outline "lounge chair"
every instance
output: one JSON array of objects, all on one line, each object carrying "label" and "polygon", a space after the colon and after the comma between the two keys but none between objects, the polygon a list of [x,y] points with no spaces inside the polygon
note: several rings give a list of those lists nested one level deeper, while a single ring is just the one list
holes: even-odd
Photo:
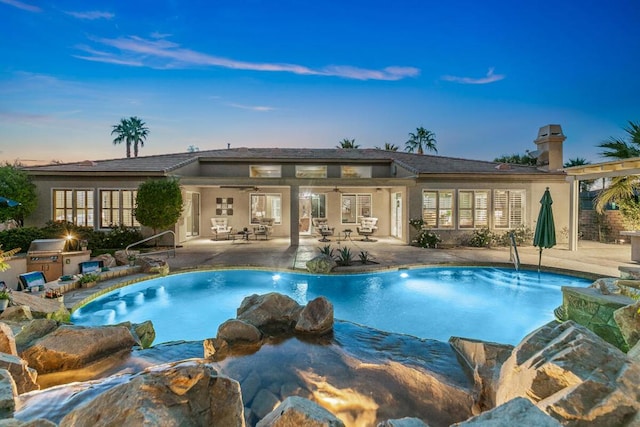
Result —
[{"label": "lounge chair", "polygon": [[272,218],[262,218],[258,226],[253,227],[253,234],[255,235],[255,239],[258,240],[258,237],[261,236],[267,241],[272,232],[273,224],[275,220]]},{"label": "lounge chair", "polygon": [[357,228],[358,235],[364,236],[364,239],[361,240],[370,242],[375,241],[369,237],[374,234],[378,227],[376,225],[378,218],[367,217],[361,219],[360,224]]},{"label": "lounge chair", "polygon": [[102,260],[97,260],[95,261],[90,261],[80,262],[78,265],[80,274],[85,274],[95,272],[100,272],[104,266],[104,261]]},{"label": "lounge chair", "polygon": [[34,271],[32,272],[25,273],[18,275],[19,284],[18,285],[18,291],[30,291],[32,287],[38,287],[43,286],[47,283],[44,273],[41,271]]},{"label": "lounge chair", "polygon": [[325,242],[329,242],[328,236],[332,236],[334,234],[335,228],[329,227],[327,218],[314,218],[313,221],[314,229],[323,237],[318,241]]},{"label": "lounge chair", "polygon": [[216,241],[217,239],[224,237],[229,240],[229,236],[232,231],[233,227],[228,226],[227,222],[227,218],[211,218],[211,229]]}]

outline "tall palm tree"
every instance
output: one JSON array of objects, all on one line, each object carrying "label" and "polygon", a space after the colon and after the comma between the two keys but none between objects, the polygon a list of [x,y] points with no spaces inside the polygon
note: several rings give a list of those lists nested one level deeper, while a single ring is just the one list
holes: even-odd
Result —
[{"label": "tall palm tree", "polygon": [[[628,120],[628,126],[622,129],[628,134],[626,138],[611,137],[602,143],[597,146],[605,150],[600,153],[603,157],[619,160],[634,157],[640,157],[640,123],[635,123]],[[637,191],[640,187],[640,177],[636,176],[613,177],[608,188],[602,190],[596,198],[596,202],[595,206],[597,211],[602,213],[608,203],[616,201],[622,202],[634,200]]]},{"label": "tall palm tree", "polygon": [[144,146],[144,142],[149,133],[149,130],[146,126],[145,122],[135,116],[133,116],[128,119],[122,118],[118,124],[112,126],[111,135],[116,135],[113,141],[114,145],[116,145],[124,142],[126,145],[126,154],[128,158],[131,157],[131,149],[132,143],[134,148],[134,156],[138,157],[138,146]]},{"label": "tall palm tree", "polygon": [[340,144],[336,146],[336,148],[349,149],[358,149],[359,145],[355,143],[355,139],[351,139],[345,138],[343,140],[338,143]]},{"label": "tall palm tree", "polygon": [[385,142],[384,148],[378,147],[379,146],[374,147],[375,149],[387,151],[398,151],[399,147],[392,143]]},{"label": "tall palm tree", "polygon": [[408,152],[412,152],[417,151],[418,154],[424,154],[424,149],[437,153],[435,133],[426,129],[422,127],[417,128],[415,133],[409,133],[409,140],[405,144],[405,150]]},{"label": "tall palm tree", "polygon": [[[583,158],[577,157],[574,159],[570,159],[563,164],[564,169],[565,168],[577,166],[582,166],[591,164],[591,162]],[[587,192],[595,181],[593,180],[580,180],[580,192]]]}]

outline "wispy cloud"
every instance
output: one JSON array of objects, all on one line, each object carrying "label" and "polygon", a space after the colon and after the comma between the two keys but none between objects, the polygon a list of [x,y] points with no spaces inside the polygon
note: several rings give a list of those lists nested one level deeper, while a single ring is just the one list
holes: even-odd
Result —
[{"label": "wispy cloud", "polygon": [[90,20],[105,19],[109,20],[115,17],[114,13],[99,11],[86,11],[82,12],[74,11],[66,11],[65,13],[78,19],[86,20]]},{"label": "wispy cloud", "polygon": [[277,108],[266,106],[254,106],[238,104],[234,103],[229,103],[231,104],[226,104],[228,105],[235,108],[244,109],[259,112],[266,112],[273,111]]},{"label": "wispy cloud", "polygon": [[26,11],[33,12],[42,12],[42,9],[40,7],[32,5],[16,0],[0,0],[0,3],[3,3]]},{"label": "wispy cloud", "polygon": [[301,75],[332,76],[361,80],[384,80],[393,81],[416,76],[420,73],[419,69],[412,67],[389,66],[380,70],[365,69],[351,66],[335,65],[314,69],[302,65],[285,63],[268,63],[243,61],[216,56],[185,48],[156,34],[152,40],[134,36],[113,39],[105,38],[94,38],[93,41],[106,47],[116,49],[115,53],[99,52],[95,49],[91,55],[77,56],[78,58],[87,60],[112,63],[119,63],[123,65],[144,66],[163,69],[197,67],[219,67],[231,69],[268,72],[283,72]]},{"label": "wispy cloud", "polygon": [[479,78],[466,77],[462,77],[447,75],[443,76],[442,80],[463,84],[487,84],[502,80],[507,76],[500,74],[494,74],[494,68],[490,68],[486,76]]}]

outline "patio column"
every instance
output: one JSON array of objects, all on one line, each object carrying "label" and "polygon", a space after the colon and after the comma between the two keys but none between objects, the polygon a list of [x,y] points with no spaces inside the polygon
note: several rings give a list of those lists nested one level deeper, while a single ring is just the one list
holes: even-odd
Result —
[{"label": "patio column", "polygon": [[569,232],[569,251],[578,251],[578,239],[579,207],[579,180],[573,175],[570,182],[570,189]]},{"label": "patio column", "polygon": [[289,209],[290,213],[290,246],[299,246],[299,185],[290,185],[290,205]]}]

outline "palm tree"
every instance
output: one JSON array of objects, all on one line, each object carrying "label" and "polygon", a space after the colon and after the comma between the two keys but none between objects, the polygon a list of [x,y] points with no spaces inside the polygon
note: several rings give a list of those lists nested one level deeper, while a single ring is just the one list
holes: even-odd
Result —
[{"label": "palm tree", "polygon": [[389,151],[398,151],[399,147],[392,143],[385,142],[384,148],[381,148],[377,146],[373,148],[380,150]]},{"label": "palm tree", "polygon": [[517,154],[507,155],[503,155],[494,159],[495,162],[502,163],[516,164],[523,165],[532,166],[536,166],[538,159],[530,157],[526,152],[524,155]]},{"label": "palm tree", "polygon": [[345,138],[343,140],[338,143],[340,144],[336,146],[336,148],[349,149],[358,149],[359,145],[355,143],[355,139],[351,139]]},{"label": "palm tree", "polygon": [[405,148],[407,152],[412,152],[417,151],[418,154],[424,154],[424,149],[437,153],[435,134],[431,131],[427,130],[422,127],[416,128],[416,133],[409,133],[410,138],[405,144]]},{"label": "palm tree", "polygon": [[[628,126],[622,129],[628,134],[626,140],[623,138],[612,137],[597,146],[605,150],[599,154],[604,157],[618,160],[640,156],[640,123],[636,123],[629,121]],[[636,176],[613,177],[608,188],[602,190],[596,198],[595,208],[599,213],[603,212],[607,204],[616,201],[620,203],[629,202],[635,199],[636,192],[640,187],[640,178]]]},{"label": "palm tree", "polygon": [[[574,159],[570,159],[563,164],[564,169],[565,168],[577,166],[582,166],[591,164],[591,162],[583,158],[578,157]],[[588,192],[591,187],[595,181],[593,180],[580,180],[580,192]]]},{"label": "palm tree", "polygon": [[128,158],[131,157],[131,146],[133,143],[134,151],[134,156],[138,157],[138,145],[144,146],[144,141],[149,133],[149,129],[145,127],[146,123],[136,116],[133,116],[128,119],[122,118],[118,124],[113,126],[111,135],[116,135],[116,137],[113,141],[114,145],[124,142],[126,143],[126,154]]}]

